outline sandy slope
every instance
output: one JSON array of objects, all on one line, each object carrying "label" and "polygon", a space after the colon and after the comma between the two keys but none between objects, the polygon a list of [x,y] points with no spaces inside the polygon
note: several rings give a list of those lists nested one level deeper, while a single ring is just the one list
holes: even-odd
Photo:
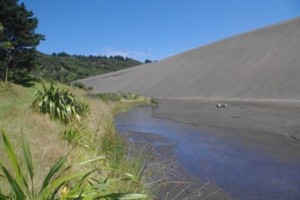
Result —
[{"label": "sandy slope", "polygon": [[300,101],[300,17],[289,21],[268,27],[243,34],[227,39],[171,57],[156,63],[142,65],[137,67],[104,75],[92,77],[80,80],[88,86],[93,86],[95,92],[114,92],[118,91],[138,93],[161,98],[174,98],[193,99],[197,98],[206,99],[222,99],[259,100],[274,101],[278,100],[283,101]]}]

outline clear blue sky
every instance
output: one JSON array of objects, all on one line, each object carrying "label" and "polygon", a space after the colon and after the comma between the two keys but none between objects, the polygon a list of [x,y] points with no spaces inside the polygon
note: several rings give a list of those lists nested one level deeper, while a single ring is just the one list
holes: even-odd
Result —
[{"label": "clear blue sky", "polygon": [[19,0],[25,3],[27,9],[31,10],[39,20],[39,25],[37,32],[46,35],[46,40],[39,45],[38,50],[48,54],[65,51],[70,54],[99,55],[112,55],[117,54],[132,57],[142,61],[146,59],[157,60],[228,37],[244,32],[300,16],[300,0],[48,0]]}]

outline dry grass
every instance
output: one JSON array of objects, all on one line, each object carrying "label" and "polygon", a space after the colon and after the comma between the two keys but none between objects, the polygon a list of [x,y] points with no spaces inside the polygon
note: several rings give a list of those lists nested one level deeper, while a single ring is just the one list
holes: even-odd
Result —
[{"label": "dry grass", "polygon": [[[64,155],[68,152],[68,148],[66,147],[65,142],[60,139],[59,134],[64,128],[62,124],[52,121],[46,116],[33,112],[30,106],[33,90],[20,87],[16,85],[10,85],[10,92],[6,92],[6,95],[0,95],[0,130],[5,131],[10,138],[13,144],[16,148],[19,155],[22,155],[19,147],[21,143],[22,133],[31,147],[34,165],[37,169],[38,173],[35,177],[39,180],[47,173],[50,167],[60,156]],[[3,146],[1,143],[0,150],[0,158],[6,158],[3,150]],[[5,163],[6,159],[1,159]]]},{"label": "dry grass", "polygon": [[[90,115],[80,124],[72,125],[80,130],[82,141],[81,145],[76,146],[70,145],[62,139],[63,132],[71,126],[71,125],[66,125],[58,121],[52,120],[46,115],[34,112],[31,106],[33,95],[36,89],[41,89],[40,83],[33,88],[25,88],[14,84],[8,85],[0,84],[0,129],[6,132],[16,150],[17,154],[22,157],[20,146],[23,134],[28,142],[31,149],[33,159],[33,163],[36,171],[35,178],[36,187],[38,187],[52,165],[60,157],[67,154],[72,149],[68,162],[73,163],[95,157],[105,153],[101,149],[100,144],[105,134],[110,134],[109,137],[114,136],[118,142],[113,121],[114,114],[127,110],[135,103],[143,101],[140,99],[135,102],[119,103],[121,102],[107,103],[102,102],[97,98],[84,91],[59,84],[60,88],[71,90],[77,96],[90,105],[91,111]],[[111,184],[109,188],[113,191],[122,190],[138,192],[145,192],[142,183],[138,182],[126,185],[122,182],[121,184]],[[134,174],[139,174],[138,165],[134,172],[134,162],[138,161],[125,156],[118,167],[123,173],[128,172]],[[3,164],[7,164],[7,160],[2,143],[0,146],[0,157]],[[113,173],[108,170],[102,172],[104,177],[108,175],[116,176],[120,173]],[[0,184],[1,192],[5,191],[6,185],[0,180]],[[101,167],[108,167],[112,162],[108,161]],[[78,171],[83,169],[74,169]]]}]

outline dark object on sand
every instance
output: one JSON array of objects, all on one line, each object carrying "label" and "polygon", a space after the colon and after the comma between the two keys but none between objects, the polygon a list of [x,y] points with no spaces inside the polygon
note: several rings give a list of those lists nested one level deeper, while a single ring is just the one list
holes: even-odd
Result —
[{"label": "dark object on sand", "polygon": [[226,104],[216,104],[217,109],[218,108],[227,107],[229,106]]}]

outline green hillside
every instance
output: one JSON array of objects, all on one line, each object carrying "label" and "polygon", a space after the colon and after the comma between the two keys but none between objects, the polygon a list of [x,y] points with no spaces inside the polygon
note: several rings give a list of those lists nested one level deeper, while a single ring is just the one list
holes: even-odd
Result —
[{"label": "green hillside", "polygon": [[37,76],[45,78],[49,80],[56,80],[65,83],[69,83],[75,80],[85,78],[91,76],[98,75],[106,73],[124,69],[136,66],[142,63],[131,58],[125,58],[121,56],[112,56],[108,57],[104,56],[91,56],[73,55],[69,55],[66,53],[54,53],[51,55],[47,55],[42,53],[38,53],[35,60],[36,64],[36,68],[32,71]]}]

